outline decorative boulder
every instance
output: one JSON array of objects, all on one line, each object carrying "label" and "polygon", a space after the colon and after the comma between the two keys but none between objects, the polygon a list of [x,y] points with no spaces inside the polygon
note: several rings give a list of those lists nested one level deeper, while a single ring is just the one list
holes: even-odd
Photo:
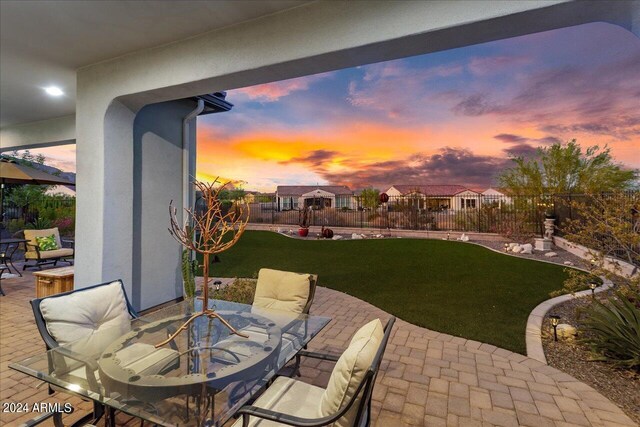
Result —
[{"label": "decorative boulder", "polygon": [[514,253],[519,253],[523,250],[522,249],[520,245],[515,245],[517,246],[513,246],[511,250]]},{"label": "decorative boulder", "polygon": [[532,254],[533,252],[533,246],[530,244],[525,244],[520,246],[521,250],[521,252],[519,253],[526,254]]},{"label": "decorative boulder", "polygon": [[513,249],[513,247],[518,246],[520,245],[517,243],[509,243],[508,245],[510,249]]},{"label": "decorative boulder", "polygon": [[570,261],[566,261],[565,260],[564,265],[571,266],[575,265],[574,264],[574,263]]},{"label": "decorative boulder", "polygon": [[557,253],[553,252],[548,252],[543,255],[546,257],[556,257],[557,255]]},{"label": "decorative boulder", "polygon": [[568,324],[559,324],[557,327],[557,334],[559,339],[564,339],[570,341],[574,340],[577,332],[576,328]]},{"label": "decorative boulder", "polygon": [[332,240],[339,240],[343,238],[343,236],[339,235],[334,235],[332,238]]},{"label": "decorative boulder", "polygon": [[469,241],[469,238],[464,232],[458,240],[465,242]]},{"label": "decorative boulder", "polygon": [[353,233],[351,237],[351,239],[355,240],[364,238],[360,235],[355,233]]}]

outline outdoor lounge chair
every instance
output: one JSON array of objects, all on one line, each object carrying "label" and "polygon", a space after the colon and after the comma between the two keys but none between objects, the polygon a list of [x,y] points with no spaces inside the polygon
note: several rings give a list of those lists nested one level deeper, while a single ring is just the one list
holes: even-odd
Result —
[{"label": "outdoor lounge chair", "polygon": [[[49,264],[57,265],[57,262],[62,261],[72,264],[71,260],[74,255],[74,248],[63,247],[63,243],[72,242],[67,240],[61,240],[58,228],[57,227],[49,229],[37,230],[24,229],[24,237],[27,241],[25,255],[25,261],[32,261],[31,264],[25,263],[23,267],[23,272],[26,268],[35,267],[41,269],[42,265]],[[57,248],[52,250],[42,250],[38,243],[37,238],[48,237],[53,235],[56,243]]]},{"label": "outdoor lounge chair", "polygon": [[303,356],[337,362],[325,389],[286,377],[278,377],[275,381],[252,405],[241,408],[237,414],[241,416],[232,427],[283,426],[287,425],[309,427],[330,425],[338,427],[368,427],[371,422],[371,398],[375,382],[395,319],[391,317],[384,328],[379,319],[370,322],[359,329],[354,335],[348,347],[340,357],[310,352],[302,352]]},{"label": "outdoor lounge chair", "polygon": [[[47,350],[58,349],[60,353],[53,353],[49,359],[50,371],[64,376],[65,380],[72,379],[78,384],[83,384],[94,391],[100,390],[101,394],[109,394],[101,385],[94,361],[89,358],[87,354],[99,354],[113,341],[130,330],[131,320],[139,317],[129,302],[122,281],[117,280],[94,286],[32,300],[31,303],[37,327],[45,343]],[[119,358],[126,367],[137,373],[143,373],[147,375],[164,374],[179,367],[179,356],[174,342],[171,349],[156,349],[152,344],[136,343],[122,350]],[[94,402],[94,413],[88,417],[97,421],[104,413],[104,407]],[[113,421],[113,410],[109,410],[109,419]],[[69,392],[69,390],[56,387],[57,391]],[[48,393],[53,394],[54,389],[50,387]]]}]

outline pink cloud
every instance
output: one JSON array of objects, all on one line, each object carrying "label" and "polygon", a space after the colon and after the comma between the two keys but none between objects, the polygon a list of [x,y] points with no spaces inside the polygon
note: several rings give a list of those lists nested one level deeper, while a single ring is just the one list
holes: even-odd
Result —
[{"label": "pink cloud", "polygon": [[265,102],[274,102],[294,92],[299,91],[307,90],[312,84],[324,79],[331,77],[331,73],[324,73],[315,75],[270,83],[240,89],[232,91],[234,96],[243,95],[252,100],[257,100]]},{"label": "pink cloud", "polygon": [[502,71],[506,68],[517,67],[531,63],[532,58],[524,56],[489,56],[487,57],[476,57],[471,59],[468,65],[468,68],[471,73],[478,76],[483,76],[493,74]]}]

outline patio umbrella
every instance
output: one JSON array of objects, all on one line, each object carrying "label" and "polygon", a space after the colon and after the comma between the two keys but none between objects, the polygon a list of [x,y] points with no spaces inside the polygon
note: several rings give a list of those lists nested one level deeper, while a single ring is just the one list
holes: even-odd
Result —
[{"label": "patio umbrella", "polygon": [[9,159],[4,158],[0,158],[0,222],[4,215],[3,208],[4,190],[5,184],[22,184],[45,185],[55,185],[59,184],[66,185],[75,185],[75,184],[63,178],[55,176],[35,168],[23,165]]}]

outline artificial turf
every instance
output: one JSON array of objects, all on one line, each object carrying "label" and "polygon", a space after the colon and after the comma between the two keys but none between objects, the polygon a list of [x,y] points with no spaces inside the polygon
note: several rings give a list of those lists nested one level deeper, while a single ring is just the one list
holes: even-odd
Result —
[{"label": "artificial turf", "polygon": [[525,354],[525,328],[528,315],[535,306],[548,298],[551,291],[559,289],[567,276],[563,267],[500,254],[479,246],[461,242],[421,239],[342,240],[335,241],[295,239],[265,231],[247,231],[234,247],[220,255],[221,262],[212,265],[212,275],[222,277],[255,277],[260,267],[319,274],[319,284],[355,296],[416,325],[453,335],[488,343],[520,353]]}]

